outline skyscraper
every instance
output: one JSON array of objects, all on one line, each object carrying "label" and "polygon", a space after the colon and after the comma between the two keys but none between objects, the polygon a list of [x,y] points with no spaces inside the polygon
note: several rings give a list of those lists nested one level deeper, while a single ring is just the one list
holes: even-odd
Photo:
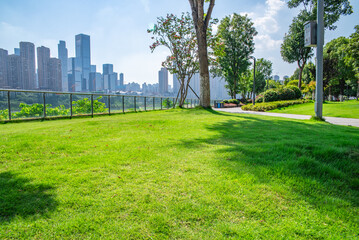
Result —
[{"label": "skyscraper", "polygon": [[119,84],[120,90],[124,90],[124,75],[125,74],[121,73],[119,75]]},{"label": "skyscraper", "polygon": [[36,85],[35,68],[35,46],[33,43],[27,42],[20,42],[20,54],[22,65],[21,70],[22,68],[22,82],[22,88],[25,89],[35,89]]},{"label": "skyscraper", "polygon": [[20,48],[14,48],[14,54],[20,56]]},{"label": "skyscraper", "polygon": [[159,92],[160,94],[164,94],[168,93],[168,72],[166,68],[161,68],[161,70],[159,72]]},{"label": "skyscraper", "polygon": [[69,91],[74,92],[79,92],[82,90],[81,85],[82,81],[82,77],[79,65],[77,61],[77,58],[69,58],[68,61],[68,75],[69,87]]},{"label": "skyscraper", "polygon": [[61,60],[56,58],[50,58],[48,61],[47,65],[48,73],[48,79],[49,89],[53,91],[61,91],[62,87],[62,75]]},{"label": "skyscraper", "polygon": [[17,89],[22,88],[21,83],[22,71],[21,70],[21,57],[17,55],[13,54],[14,55],[8,55],[7,59],[8,59],[7,63],[8,67],[7,75],[8,79],[8,83],[10,87],[10,88]]},{"label": "skyscraper", "polygon": [[81,90],[84,91],[88,91],[89,89],[89,76],[91,68],[91,64],[90,45],[90,36],[83,34],[79,34],[75,36],[76,46],[76,58],[78,62],[78,66],[80,67],[81,77],[82,78],[81,85]]},{"label": "skyscraper", "polygon": [[8,82],[7,72],[8,68],[8,62],[7,64],[8,58],[8,51],[0,48],[0,88],[7,88],[9,87]]},{"label": "skyscraper", "polygon": [[38,74],[39,88],[45,90],[50,90],[49,80],[48,73],[49,73],[48,64],[50,57],[50,49],[46,47],[42,46],[37,48],[37,58]]},{"label": "skyscraper", "polygon": [[62,74],[61,72],[62,78],[62,91],[68,92],[69,90],[68,76],[67,72],[68,72],[67,68],[68,62],[67,64],[68,56],[68,51],[66,47],[66,42],[64,41],[59,41],[58,48],[58,57],[61,62],[61,66]]}]

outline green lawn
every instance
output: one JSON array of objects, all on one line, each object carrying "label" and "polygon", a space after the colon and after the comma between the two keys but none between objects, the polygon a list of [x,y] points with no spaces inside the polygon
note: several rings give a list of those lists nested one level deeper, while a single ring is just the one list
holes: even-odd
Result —
[{"label": "green lawn", "polygon": [[[325,102],[323,105],[323,115],[325,116],[332,117],[355,118],[359,118],[359,101],[353,100],[349,101],[341,102]],[[303,104],[293,105],[288,107],[272,110],[268,112],[284,113],[293,114],[310,115],[314,115],[314,103],[305,103],[307,104]]]},{"label": "green lawn", "polygon": [[202,110],[177,110],[173,110],[78,119],[0,124],[0,239],[185,239],[357,239],[359,226],[359,129],[312,121],[291,120],[261,116],[229,114]]}]

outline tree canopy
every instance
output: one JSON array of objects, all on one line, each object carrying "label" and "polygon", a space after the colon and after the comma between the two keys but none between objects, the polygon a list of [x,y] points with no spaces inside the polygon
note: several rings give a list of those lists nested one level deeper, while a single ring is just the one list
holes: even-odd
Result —
[{"label": "tree canopy", "polygon": [[[351,5],[349,0],[324,0],[324,20],[325,28],[332,30],[336,29],[335,23],[338,21],[341,15],[349,15],[353,13],[353,9]],[[302,10],[308,17],[307,21],[312,20],[316,20],[317,12],[317,0],[289,0],[287,3],[289,8],[296,8],[300,6],[304,6],[304,10]]]},{"label": "tree canopy", "polygon": [[254,51],[254,38],[257,34],[257,32],[253,25],[253,22],[246,16],[242,16],[235,13],[233,15],[227,16],[223,19],[222,19],[218,28],[217,38],[218,42],[214,49],[214,52],[217,57],[218,65],[221,74],[225,79],[227,83],[226,87],[227,87],[232,98],[236,98],[236,95],[240,90],[239,86],[244,85],[240,83],[240,81],[247,78],[244,75],[250,65],[249,57]]}]

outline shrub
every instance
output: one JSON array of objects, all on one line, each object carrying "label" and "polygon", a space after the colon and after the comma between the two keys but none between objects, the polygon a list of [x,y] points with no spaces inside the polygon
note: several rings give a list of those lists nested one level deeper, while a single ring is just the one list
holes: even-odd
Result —
[{"label": "shrub", "polygon": [[235,99],[231,99],[227,101],[229,102],[227,103],[230,103],[239,104],[239,100]]},{"label": "shrub", "polygon": [[0,110],[0,120],[4,120],[8,119],[8,109],[4,109],[6,110]]},{"label": "shrub", "polygon": [[270,102],[279,100],[279,98],[278,94],[275,90],[271,89],[267,90],[264,94],[264,102]]},{"label": "shrub", "polygon": [[264,98],[264,93],[260,93],[257,97],[256,95],[256,102],[261,103],[263,102]]},{"label": "shrub", "polygon": [[283,88],[278,90],[278,96],[279,100],[291,100],[296,99],[295,93],[292,89],[288,88]]},{"label": "shrub", "polygon": [[296,86],[295,86],[290,85],[286,87],[294,91],[295,95],[295,99],[299,99],[302,98],[302,93],[300,89]]},{"label": "shrub", "polygon": [[307,103],[309,101],[305,100],[292,100],[290,101],[285,101],[267,102],[261,103],[254,105],[250,104],[243,106],[242,105],[242,110],[249,111],[268,111],[283,107],[286,107],[291,105]]},{"label": "shrub", "polygon": [[228,100],[223,100],[222,103],[228,103]]},{"label": "shrub", "polygon": [[288,86],[298,86],[299,82],[299,80],[292,80],[288,82],[287,85]]}]

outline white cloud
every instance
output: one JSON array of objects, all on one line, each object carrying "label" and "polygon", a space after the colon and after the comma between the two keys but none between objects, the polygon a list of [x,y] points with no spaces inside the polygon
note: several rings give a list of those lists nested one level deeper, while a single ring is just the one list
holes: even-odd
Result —
[{"label": "white cloud", "polygon": [[244,12],[240,14],[248,15],[249,19],[250,17],[254,23],[254,25],[258,32],[258,35],[255,37],[256,49],[263,51],[264,50],[275,50],[280,46],[281,40],[274,40],[271,36],[275,34],[281,29],[277,20],[279,11],[282,10],[285,5],[284,0],[266,0],[264,11],[261,12],[259,7],[255,12]]},{"label": "white cloud", "polygon": [[254,40],[255,40],[256,48],[259,51],[263,51],[275,49],[275,50],[279,49],[282,42],[282,40],[276,40],[272,39],[270,35],[266,34],[264,34],[256,36]]}]

